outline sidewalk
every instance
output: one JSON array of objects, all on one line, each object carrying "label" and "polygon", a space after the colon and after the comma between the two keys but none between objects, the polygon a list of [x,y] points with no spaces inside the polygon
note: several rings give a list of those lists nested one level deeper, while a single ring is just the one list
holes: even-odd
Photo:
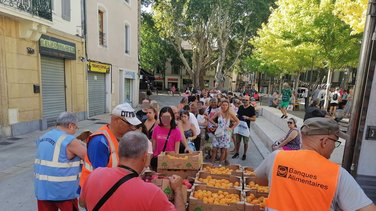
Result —
[{"label": "sidewalk", "polygon": [[[37,210],[33,182],[33,165],[35,157],[35,140],[47,131],[36,131],[26,135],[8,138],[0,140],[0,191],[0,210],[4,210],[11,211],[15,210],[20,211]],[[109,121],[109,114],[96,116],[87,120],[82,121],[78,123],[78,127],[80,128],[76,134],[77,135],[86,130],[95,131],[101,126]]]}]

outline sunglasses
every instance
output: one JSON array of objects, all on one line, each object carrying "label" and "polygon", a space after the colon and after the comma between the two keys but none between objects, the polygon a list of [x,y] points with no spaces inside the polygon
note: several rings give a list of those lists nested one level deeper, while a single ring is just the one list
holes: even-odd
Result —
[{"label": "sunglasses", "polygon": [[293,124],[295,122],[289,121],[288,120],[287,124]]},{"label": "sunglasses", "polygon": [[340,146],[342,142],[337,139],[332,139],[334,138],[327,137],[328,139],[334,141],[335,143],[335,148],[339,147]]}]

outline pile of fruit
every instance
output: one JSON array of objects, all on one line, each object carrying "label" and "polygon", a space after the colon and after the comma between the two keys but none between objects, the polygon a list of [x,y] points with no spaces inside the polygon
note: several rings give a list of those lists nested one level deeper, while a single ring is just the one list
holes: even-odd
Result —
[{"label": "pile of fruit", "polygon": [[250,195],[246,197],[246,202],[252,204],[261,206],[259,207],[261,208],[265,208],[265,197],[261,197],[263,196],[257,198],[254,194],[251,193]]},{"label": "pile of fruit", "polygon": [[205,166],[204,171],[211,173],[209,174],[225,175],[230,175],[233,171],[233,169],[231,169],[224,167],[206,167]]},{"label": "pile of fruit", "polygon": [[258,192],[267,193],[269,192],[269,187],[267,186],[262,186],[257,184],[253,181],[251,181],[245,186],[248,188],[253,190],[257,190]]},{"label": "pile of fruit", "polygon": [[240,183],[239,182],[235,182],[233,183],[226,179],[214,179],[210,176],[205,177],[207,178],[198,178],[198,182],[199,181],[206,184],[206,185],[218,188],[222,188],[227,189],[235,186],[236,187],[240,187]]},{"label": "pile of fruit", "polygon": [[171,155],[167,155],[168,158],[171,159],[184,160],[188,160],[188,156],[179,156],[181,157]]},{"label": "pile of fruit", "polygon": [[204,203],[209,204],[223,205],[227,205],[231,203],[235,203],[240,202],[240,198],[238,194],[234,194],[224,191],[222,191],[214,192],[206,190],[196,190],[193,196],[198,199],[203,201]]},{"label": "pile of fruit", "polygon": [[245,170],[244,171],[244,175],[247,176],[255,176],[255,172],[251,170],[247,169]]}]

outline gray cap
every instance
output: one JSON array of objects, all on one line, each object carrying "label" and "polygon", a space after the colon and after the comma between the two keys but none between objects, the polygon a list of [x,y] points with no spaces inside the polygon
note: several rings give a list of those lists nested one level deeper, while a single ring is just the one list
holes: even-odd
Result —
[{"label": "gray cap", "polygon": [[329,118],[317,117],[313,118],[309,118],[303,122],[303,126],[301,128],[301,133],[305,135],[334,135],[340,137],[346,137],[346,135],[340,131],[338,123],[334,120]]}]

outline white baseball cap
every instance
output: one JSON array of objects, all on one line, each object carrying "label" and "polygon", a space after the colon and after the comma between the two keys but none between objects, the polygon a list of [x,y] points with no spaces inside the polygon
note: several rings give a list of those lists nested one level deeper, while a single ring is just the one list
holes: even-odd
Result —
[{"label": "white baseball cap", "polygon": [[123,103],[118,105],[113,109],[112,114],[113,115],[120,117],[124,119],[132,125],[136,126],[140,124],[141,124],[141,122],[136,116],[135,111],[131,106],[131,105],[127,103]]}]

